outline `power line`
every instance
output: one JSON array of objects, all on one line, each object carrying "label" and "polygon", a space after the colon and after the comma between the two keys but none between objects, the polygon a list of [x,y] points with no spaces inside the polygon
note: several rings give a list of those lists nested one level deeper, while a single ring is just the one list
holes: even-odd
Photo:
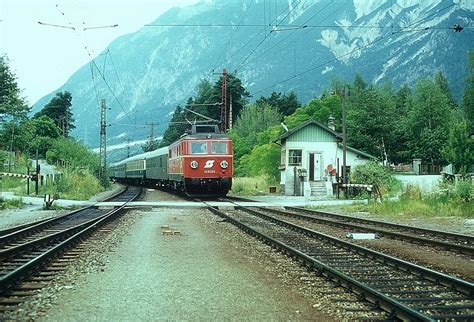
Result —
[{"label": "power line", "polygon": [[[387,34],[376,39],[363,46],[359,47],[340,55],[333,58],[318,65],[312,67],[297,74],[278,82],[271,85],[261,90],[255,92],[252,94],[255,94],[266,91],[266,90],[271,88],[275,86],[289,81],[299,77],[318,68],[322,67],[334,61],[336,61],[343,57],[347,56],[357,51],[361,50],[370,46],[384,39],[389,36],[391,36],[396,33],[393,32],[389,34]],[[412,31],[415,32],[417,31]]]},{"label": "power line", "polygon": [[[92,63],[91,67],[92,77],[94,89],[96,96],[98,102],[98,95],[94,77],[92,65],[96,68],[99,74],[105,83],[107,87],[110,91],[116,102],[118,103],[122,110],[130,121],[132,124],[132,120],[126,111],[123,105],[118,99],[114,91],[111,87],[107,81],[105,77],[105,61],[104,64],[104,73],[101,72],[94,59],[91,58],[91,63]],[[66,28],[74,30],[76,32],[76,36],[80,39],[81,37],[76,28],[72,26],[71,22],[68,23],[70,27],[58,25],[49,24],[40,22],[37,23],[44,25],[52,26],[62,28]],[[113,24],[115,25],[103,26],[87,27],[83,28],[83,32],[89,29],[116,28],[119,24]],[[89,50],[87,45],[83,45],[83,47],[86,51],[89,57],[92,57],[91,53]],[[60,9],[58,5],[56,5],[56,9],[60,12],[61,15],[65,17],[65,13]],[[115,65],[114,68],[115,70]]]},{"label": "power line", "polygon": [[[431,29],[454,29],[454,27],[444,28],[433,28],[427,27],[415,29],[414,28],[415,25],[419,25],[421,22],[434,15],[440,12],[448,9],[456,4],[451,4],[421,19],[414,22],[409,25],[404,27],[398,31],[392,32],[388,34],[382,36],[374,40],[363,46],[354,49],[341,55],[335,57],[327,61],[316,66],[314,66],[297,74],[278,82],[264,88],[264,89],[255,92],[252,94],[257,94],[265,91],[277,85],[290,81],[316,69],[326,65],[341,58],[368,47],[388,37],[398,33],[411,32],[429,31]],[[407,28],[409,30],[403,30]]]},{"label": "power line", "polygon": [[[239,67],[240,66],[245,63],[250,56],[261,46],[266,39],[266,35],[265,33],[265,38],[261,41],[258,44],[234,69],[237,70]],[[290,9],[286,16],[280,21],[280,23],[285,19],[286,19],[291,12],[292,11],[300,4],[302,0],[299,0],[299,1],[291,10],[288,5],[288,9]],[[279,18],[277,16],[271,23],[270,21],[270,25]],[[275,25],[278,27],[279,24]],[[270,34],[272,32],[271,30]],[[286,12],[286,9],[285,10]],[[264,30],[265,32],[265,29]]]},{"label": "power line", "polygon": [[[277,46],[282,43],[289,38],[293,34],[288,34],[288,35],[284,37],[279,41],[269,48],[267,48],[259,55],[248,61],[247,63],[247,65],[250,61],[253,61],[261,57]],[[318,11],[304,22],[300,25],[304,25],[311,20],[317,15],[329,7],[333,2],[332,0],[330,3],[329,3],[320,10]],[[326,20],[327,18],[329,16],[326,16],[326,18],[322,19],[322,21]],[[288,44],[285,48],[289,47],[290,44]],[[245,64],[240,67],[243,68],[246,64]]]},{"label": "power line", "polygon": [[[337,24],[318,24],[310,25],[304,23],[300,24],[279,24],[275,25],[267,24],[245,24],[238,25],[239,28],[246,27],[252,28],[259,27],[271,27],[273,28],[272,32],[284,31],[287,30],[302,29],[311,28],[315,29],[320,28],[346,28],[369,29],[379,29],[383,30],[388,29],[407,29],[415,27],[403,26],[384,26],[356,24],[345,25]],[[145,25],[147,26],[170,27],[227,27],[236,28],[236,24],[187,24],[183,25],[173,24],[171,25]],[[444,27],[427,27],[430,29],[452,29],[454,27],[446,26]],[[473,26],[467,26],[466,28],[474,28]],[[68,28],[70,27],[62,26],[64,28]],[[281,27],[281,29],[276,29],[277,27]]]},{"label": "power line", "polygon": [[214,65],[214,69],[217,69],[217,66],[221,58],[226,51],[231,42],[239,29],[245,17],[252,6],[252,5],[254,2],[254,0],[251,0],[250,3],[247,8],[243,15],[242,15],[237,27],[236,28],[232,34],[232,35],[224,47],[217,59],[215,64]]},{"label": "power line", "polygon": [[122,89],[123,92],[125,92],[125,89],[118,75],[113,59],[109,49],[108,48],[107,52],[109,56],[114,72],[116,77],[119,84]]}]

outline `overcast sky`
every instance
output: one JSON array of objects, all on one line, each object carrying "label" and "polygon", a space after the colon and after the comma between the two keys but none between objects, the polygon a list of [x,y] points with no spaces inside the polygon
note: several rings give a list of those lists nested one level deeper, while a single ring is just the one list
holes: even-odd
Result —
[{"label": "overcast sky", "polygon": [[[38,99],[61,86],[78,69],[105,49],[110,42],[121,35],[131,33],[137,30],[145,24],[153,21],[165,11],[174,6],[183,6],[198,2],[198,0],[0,0],[0,54],[7,54],[10,61],[9,66],[18,78],[18,83],[23,95],[32,106]],[[110,28],[92,29],[83,31],[84,27],[110,26],[118,23],[118,27]],[[73,27],[77,30],[39,24],[39,23]]]}]

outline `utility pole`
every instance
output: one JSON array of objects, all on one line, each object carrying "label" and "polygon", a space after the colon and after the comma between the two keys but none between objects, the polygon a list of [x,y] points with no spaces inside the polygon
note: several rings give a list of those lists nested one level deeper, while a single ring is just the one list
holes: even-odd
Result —
[{"label": "utility pole", "polygon": [[15,124],[13,124],[12,135],[10,147],[9,160],[9,172],[11,173],[12,156],[13,150],[14,133],[15,128]]},{"label": "utility pole", "polygon": [[100,159],[99,176],[102,180],[106,175],[107,171],[107,158],[106,135],[106,109],[107,111],[106,103],[105,99],[101,99],[101,107],[100,130]]},{"label": "utility pole", "polygon": [[230,93],[230,98],[229,115],[229,129],[232,129],[233,120],[232,111],[232,96]]},{"label": "utility pole", "polygon": [[147,123],[145,124],[150,126],[150,132],[149,139],[144,148],[145,152],[147,152],[155,150],[158,146],[158,145],[155,139],[154,132],[154,127],[160,123]]},{"label": "utility pole", "polygon": [[39,182],[41,177],[40,172],[40,167],[38,157],[38,149],[36,149],[36,173],[35,190],[35,195],[38,195],[39,193]]},{"label": "utility pole", "polygon": [[347,89],[346,85],[344,85],[342,103],[342,111],[343,121],[342,119],[343,125],[343,167],[342,171],[343,183],[347,183],[347,179],[346,158],[346,143],[347,139],[346,130],[346,107]]},{"label": "utility pole", "polygon": [[127,139],[127,158],[131,157],[130,156],[130,145],[131,139],[129,136]]},{"label": "utility pole", "polygon": [[150,141],[154,140],[154,126],[156,126],[160,123],[146,123],[146,125],[150,126],[150,134],[149,139]]},{"label": "utility pole", "polygon": [[227,78],[227,73],[226,69],[223,69],[222,80],[221,102],[221,129],[222,133],[225,133],[227,129]]}]

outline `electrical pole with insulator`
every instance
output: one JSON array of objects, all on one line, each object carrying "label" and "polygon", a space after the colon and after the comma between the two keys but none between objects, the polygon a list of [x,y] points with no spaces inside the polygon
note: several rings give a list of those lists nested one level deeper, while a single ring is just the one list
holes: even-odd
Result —
[{"label": "electrical pole with insulator", "polygon": [[221,104],[221,133],[225,133],[227,129],[227,73],[226,69],[223,69],[222,79],[222,83]]},{"label": "electrical pole with insulator", "polygon": [[106,103],[105,99],[101,99],[101,107],[100,130],[100,159],[99,176],[102,180],[107,174],[107,159],[106,136]]},{"label": "electrical pole with insulator", "polygon": [[346,113],[347,105],[346,107],[347,95],[347,88],[345,84],[343,91],[342,104],[342,113],[343,121],[342,119],[343,133],[343,167],[342,171],[343,183],[347,183],[347,177],[346,150],[347,139],[346,126]]}]

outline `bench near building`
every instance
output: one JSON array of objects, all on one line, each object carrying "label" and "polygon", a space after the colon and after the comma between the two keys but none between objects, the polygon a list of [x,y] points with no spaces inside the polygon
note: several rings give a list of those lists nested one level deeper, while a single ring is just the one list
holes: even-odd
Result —
[{"label": "bench near building", "polygon": [[[333,118],[331,117],[328,123],[328,127],[314,120],[309,120],[297,127],[281,135],[275,142],[281,144],[280,185],[285,195],[304,195],[305,197],[316,196],[333,195],[332,183],[336,181],[336,174],[342,167],[343,154],[342,149],[342,135],[334,130]],[[371,155],[348,146],[346,146],[346,161],[348,172],[354,167],[376,158]]]}]

